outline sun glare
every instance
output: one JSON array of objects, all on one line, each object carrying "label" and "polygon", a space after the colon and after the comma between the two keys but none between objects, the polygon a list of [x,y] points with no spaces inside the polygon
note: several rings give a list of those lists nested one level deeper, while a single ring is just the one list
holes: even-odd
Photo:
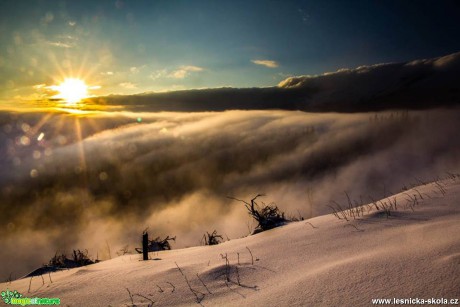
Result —
[{"label": "sun glare", "polygon": [[83,80],[78,79],[74,78],[66,78],[63,82],[58,85],[52,86],[50,88],[59,92],[59,94],[53,97],[59,98],[70,104],[77,103],[83,99],[88,97],[88,87]]}]

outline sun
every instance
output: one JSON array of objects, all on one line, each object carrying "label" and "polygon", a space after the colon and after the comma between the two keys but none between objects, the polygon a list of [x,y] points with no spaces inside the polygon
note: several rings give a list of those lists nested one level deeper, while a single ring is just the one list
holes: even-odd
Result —
[{"label": "sun", "polygon": [[85,83],[83,80],[75,78],[66,78],[63,82],[58,85],[54,85],[49,88],[53,89],[59,93],[53,97],[56,98],[63,99],[66,103],[73,104],[78,102],[83,99],[88,97],[88,91],[89,87]]}]

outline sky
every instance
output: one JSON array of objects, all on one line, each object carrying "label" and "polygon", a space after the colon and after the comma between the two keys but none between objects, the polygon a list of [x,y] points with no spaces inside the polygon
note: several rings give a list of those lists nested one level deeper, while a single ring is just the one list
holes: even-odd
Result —
[{"label": "sky", "polygon": [[90,95],[128,94],[202,88],[229,87],[263,87],[274,86],[288,77],[300,75],[315,75],[344,68],[350,68],[378,63],[399,62],[440,56],[460,51],[458,32],[460,25],[460,4],[456,1],[143,1],[112,0],[108,1],[23,1],[1,0],[0,8],[0,100],[23,99],[41,99],[50,93],[43,89],[57,84],[67,77],[82,78],[90,87]]},{"label": "sky", "polygon": [[[11,268],[24,264],[23,271],[44,263],[58,250],[89,249],[94,254],[109,242],[113,247],[136,243],[142,230],[154,224],[158,235],[178,235],[177,247],[197,245],[204,232],[215,229],[235,238],[247,233],[246,212],[241,204],[232,204],[226,195],[248,200],[258,193],[267,193],[267,203],[273,201],[290,213],[316,216],[330,211],[325,205],[349,191],[355,195],[379,197],[388,190],[396,191],[416,178],[428,180],[447,171],[458,173],[460,166],[459,109],[421,111],[460,103],[460,39],[460,5],[452,1],[151,1],[0,0],[0,234],[0,244],[6,252],[0,255],[0,281]],[[98,97],[83,100],[81,106],[72,105],[76,88]],[[56,93],[72,95],[67,98],[55,98]],[[71,82],[60,84],[67,78],[76,78]],[[67,108],[57,99],[65,99]],[[309,190],[314,194],[310,203]]]}]

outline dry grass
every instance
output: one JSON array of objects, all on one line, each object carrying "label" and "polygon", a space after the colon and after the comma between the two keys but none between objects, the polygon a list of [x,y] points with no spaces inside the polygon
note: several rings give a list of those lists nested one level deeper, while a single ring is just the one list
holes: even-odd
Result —
[{"label": "dry grass", "polygon": [[[344,206],[335,201],[331,201],[331,205],[325,205],[332,210],[332,214],[339,220],[344,220],[348,222],[364,216],[365,208],[367,209],[367,214],[374,210],[379,212],[383,212],[387,218],[391,217],[393,212],[397,211],[400,207],[396,197],[388,197],[384,196],[384,199],[377,201],[370,196],[371,203],[367,204],[363,204],[362,198],[360,196],[360,202],[352,201],[348,193],[346,191],[345,193],[348,205]],[[409,190],[405,185],[402,189],[403,193],[402,194],[406,196],[406,202],[403,206],[404,211],[410,209],[410,210],[415,211],[415,207],[419,205],[426,198],[434,198],[428,193],[421,193],[414,184]],[[444,197],[447,193],[447,187],[446,180],[450,180],[454,182],[460,179],[460,174],[457,174],[446,172],[447,177],[442,179],[438,177],[434,179],[430,184],[416,177],[414,177],[419,185],[431,185],[435,188],[431,192],[437,195],[441,195]],[[359,230],[361,230],[354,225],[350,225]],[[386,194],[386,190],[384,186],[384,195]]]}]

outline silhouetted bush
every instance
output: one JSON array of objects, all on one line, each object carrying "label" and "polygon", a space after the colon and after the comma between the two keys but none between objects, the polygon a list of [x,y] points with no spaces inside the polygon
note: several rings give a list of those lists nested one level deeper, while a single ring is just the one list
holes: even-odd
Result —
[{"label": "silhouetted bush", "polygon": [[[150,252],[166,250],[171,250],[171,246],[169,242],[170,241],[175,241],[177,237],[172,237],[171,239],[168,235],[165,239],[161,239],[160,237],[156,237],[155,239],[151,240],[149,240],[148,247],[148,251]],[[142,248],[135,248],[135,249],[138,253],[142,253]]]},{"label": "silhouetted bush", "polygon": [[223,237],[220,235],[218,235],[216,230],[214,230],[211,234],[207,232],[203,235],[202,240],[202,241],[204,244],[205,245],[216,245],[222,242],[223,241]]},{"label": "silhouetted bush", "polygon": [[257,204],[255,200],[259,197],[266,196],[259,194],[253,198],[250,203],[245,201],[231,197],[228,198],[239,201],[244,203],[246,208],[251,216],[259,223],[254,231],[254,233],[271,229],[280,226],[284,224],[288,221],[285,217],[284,212],[281,212],[278,207],[274,204],[269,204],[267,205],[262,202],[262,208]]},{"label": "silhouetted bush", "polygon": [[51,266],[57,268],[71,268],[83,266],[96,263],[88,257],[88,252],[86,249],[84,252],[80,250],[73,250],[72,258],[68,258],[65,254],[57,254],[56,252],[55,256],[50,259],[48,266]]}]

